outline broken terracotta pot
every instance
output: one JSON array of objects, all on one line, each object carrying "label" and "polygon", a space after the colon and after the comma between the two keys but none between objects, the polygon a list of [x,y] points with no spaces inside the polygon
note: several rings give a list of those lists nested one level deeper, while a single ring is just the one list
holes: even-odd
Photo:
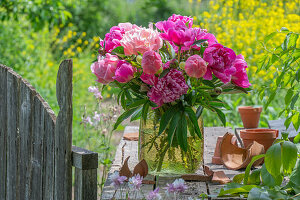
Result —
[{"label": "broken terracotta pot", "polygon": [[[233,135],[229,133],[227,133],[223,136],[223,140],[222,140],[220,145],[221,153],[221,158],[224,166],[229,169],[234,170],[243,169],[241,168],[246,168],[249,163],[250,163],[252,158],[257,155],[263,154],[265,152],[264,147],[264,146],[254,141],[249,145],[245,148],[241,148],[237,146],[232,144],[231,142]],[[263,160],[264,159],[260,159],[255,162],[254,162],[253,166],[258,166]]]},{"label": "broken terracotta pot", "polygon": [[134,168],[133,173],[130,170],[128,166],[128,161],[130,157],[129,155],[125,160],[123,164],[120,169],[119,174],[121,176],[126,176],[128,179],[137,174],[138,174],[142,177],[146,177],[148,174],[148,167],[147,163],[144,159],[139,162]]},{"label": "broken terracotta pot", "polygon": [[279,130],[273,129],[246,129],[240,131],[240,136],[242,139],[245,147],[246,147],[252,143],[254,141],[258,142],[258,143],[263,145],[266,152],[268,150],[270,146],[271,146],[278,136]]},{"label": "broken terracotta pot", "polygon": [[[215,146],[214,156],[212,158],[212,163],[214,164],[221,165],[223,164],[220,156],[220,144],[223,138],[223,136],[219,136],[217,139],[216,148]],[[232,144],[237,145],[237,138],[234,136],[232,139]]]},{"label": "broken terracotta pot", "polygon": [[243,124],[244,128],[257,128],[259,123],[260,114],[262,111],[262,107],[257,107],[257,108],[250,106],[241,106],[237,108],[240,114]]}]

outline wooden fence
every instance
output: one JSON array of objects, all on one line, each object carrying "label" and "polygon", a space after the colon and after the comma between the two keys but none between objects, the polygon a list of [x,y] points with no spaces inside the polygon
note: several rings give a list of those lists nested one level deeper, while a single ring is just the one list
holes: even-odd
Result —
[{"label": "wooden fence", "polygon": [[85,199],[92,200],[97,199],[97,176],[98,154],[87,150],[72,146],[72,60],[64,60],[61,64],[57,75],[56,90],[57,99],[60,110],[57,118],[48,104],[28,82],[10,68],[0,64],[0,200],[17,200],[21,199],[36,200],[50,199],[59,200],[68,200],[72,199],[72,165],[75,166],[75,182],[74,195],[75,199],[81,200]]}]

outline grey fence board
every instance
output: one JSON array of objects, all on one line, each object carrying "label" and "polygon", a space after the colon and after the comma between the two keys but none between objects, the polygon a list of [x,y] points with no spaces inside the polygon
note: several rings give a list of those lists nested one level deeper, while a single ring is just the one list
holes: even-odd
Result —
[{"label": "grey fence board", "polygon": [[72,168],[71,155],[72,133],[72,70],[72,60],[64,60],[60,65],[57,77],[56,88],[57,88],[56,93],[58,103],[60,110],[56,121],[55,132],[55,195],[55,199],[62,200],[71,200],[72,182]]},{"label": "grey fence board", "polygon": [[81,200],[86,199],[93,200],[97,198],[97,173],[98,157],[97,153],[80,148],[74,147],[76,151],[72,154],[72,64],[72,60],[65,60],[61,64],[58,72],[56,85],[57,99],[60,109],[57,119],[54,113],[48,104],[36,91],[30,84],[11,69],[0,64],[0,200],[71,200],[72,196],[72,155],[77,167],[76,172],[77,176],[75,180],[75,185],[79,186],[77,191],[75,191],[77,199]]},{"label": "grey fence board", "polygon": [[23,199],[28,199],[29,197],[29,175],[27,172],[29,169],[31,156],[31,148],[32,142],[31,138],[32,134],[32,124],[31,126],[32,117],[33,95],[35,95],[35,90],[29,87],[25,81],[21,81],[20,84],[20,99],[19,122],[20,144],[20,157],[18,165],[21,166],[19,172],[19,180],[20,186],[19,190],[20,198]]},{"label": "grey fence board", "polygon": [[17,192],[19,188],[18,178],[17,173],[18,175],[18,166],[17,162],[19,158],[19,152],[20,148],[19,143],[18,117],[17,113],[19,109],[19,79],[20,78],[17,74],[12,71],[8,71],[7,76],[7,185],[6,183],[7,190],[7,199],[19,199],[19,196]]},{"label": "grey fence board", "polygon": [[7,69],[4,65],[0,65],[0,187],[0,199],[5,199],[6,197],[6,154],[7,150],[6,149],[7,129],[6,130],[7,124],[7,104],[6,106],[7,98]]}]

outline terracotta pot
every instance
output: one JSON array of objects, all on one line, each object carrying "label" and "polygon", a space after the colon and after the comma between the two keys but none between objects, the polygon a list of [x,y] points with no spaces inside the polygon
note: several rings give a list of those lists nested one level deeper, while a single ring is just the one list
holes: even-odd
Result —
[{"label": "terracotta pot", "polygon": [[[220,145],[221,142],[223,138],[223,136],[219,136],[217,139],[216,148],[215,146],[214,156],[212,158],[212,162],[213,164],[222,165],[223,163],[221,158]],[[232,144],[237,146],[238,145],[237,142],[237,138],[234,136],[233,135],[231,142]]]},{"label": "terracotta pot", "polygon": [[242,139],[245,147],[246,147],[252,143],[254,141],[255,141],[263,145],[265,149],[266,152],[270,146],[271,146],[278,136],[279,131],[275,129],[246,129],[240,131],[240,136]]},{"label": "terracotta pot", "polygon": [[[247,166],[251,161],[254,156],[259,155],[264,153],[264,146],[254,141],[246,148],[241,148],[231,143],[231,138],[232,140],[233,135],[229,133],[227,133],[223,136],[223,140],[222,140],[220,145],[221,153],[221,158],[224,166],[229,169],[234,170],[243,169],[241,168],[246,168]],[[264,158],[262,158],[253,163],[253,166],[257,166],[262,163],[263,159]]]},{"label": "terracotta pot", "polygon": [[260,115],[260,114],[262,111],[262,107],[259,107],[255,108],[251,106],[241,106],[237,108],[240,114],[243,124],[244,128],[257,128],[258,126]]}]

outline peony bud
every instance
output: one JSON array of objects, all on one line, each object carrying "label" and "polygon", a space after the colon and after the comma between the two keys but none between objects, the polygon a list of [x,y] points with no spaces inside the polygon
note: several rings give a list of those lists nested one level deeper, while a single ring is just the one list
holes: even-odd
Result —
[{"label": "peony bud", "polygon": [[114,79],[118,81],[118,82],[125,83],[129,82],[134,76],[135,71],[136,73],[136,68],[135,68],[124,60],[120,60],[118,64],[115,72],[115,76],[112,78]]},{"label": "peony bud", "polygon": [[185,64],[185,62],[180,62],[179,67],[180,69],[184,70]]},{"label": "peony bud", "polygon": [[217,87],[216,86],[215,91],[217,94],[221,94],[223,90],[221,87]]},{"label": "peony bud", "polygon": [[143,72],[147,74],[156,74],[160,69],[162,65],[162,61],[160,56],[157,52],[153,51],[148,51],[143,54],[142,63]]},{"label": "peony bud", "polygon": [[163,67],[161,67],[157,72],[156,74],[161,74],[163,70]]},{"label": "peony bud", "polygon": [[140,64],[142,63],[142,57],[143,56],[139,55],[136,57],[136,61]]},{"label": "peony bud", "polygon": [[185,65],[185,70],[188,76],[196,78],[200,78],[203,77],[207,70],[207,66],[205,61],[198,55],[194,55],[190,57],[189,57],[186,62]]}]

